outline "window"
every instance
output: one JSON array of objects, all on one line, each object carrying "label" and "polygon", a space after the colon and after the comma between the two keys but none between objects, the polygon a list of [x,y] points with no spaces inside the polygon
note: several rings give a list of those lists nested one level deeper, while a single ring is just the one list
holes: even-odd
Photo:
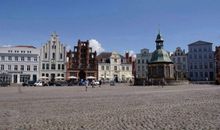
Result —
[{"label": "window", "polygon": [[52,53],[52,59],[55,59],[55,53]]},{"label": "window", "polygon": [[125,69],[124,65],[122,68],[123,72]]},{"label": "window", "polygon": [[204,54],[204,59],[207,59],[207,54]]},{"label": "window", "polygon": [[197,69],[197,64],[194,64],[194,69]]},{"label": "window", "polygon": [[207,69],[208,67],[207,63],[205,63],[204,68]]},{"label": "window", "polygon": [[179,64],[181,61],[180,57],[177,57],[179,58],[177,59]]},{"label": "window", "polygon": [[4,70],[4,65],[1,65],[1,70]]},{"label": "window", "polygon": [[198,78],[198,72],[194,72],[196,78],[197,76]]},{"label": "window", "polygon": [[117,66],[114,66],[114,70],[116,71],[117,70]]},{"label": "window", "polygon": [[203,77],[203,72],[200,72],[200,77]]},{"label": "window", "polygon": [[[52,49],[56,49],[56,45],[52,45]],[[55,43],[55,41],[52,42]]]},{"label": "window", "polygon": [[18,57],[16,55],[15,57],[15,61],[18,61]]},{"label": "window", "polygon": [[1,56],[1,60],[4,61],[5,61],[5,56]]},{"label": "window", "polygon": [[51,69],[53,70],[57,69],[56,68],[55,64],[51,64]]},{"label": "window", "polygon": [[49,70],[49,64],[46,64],[46,69]]},{"label": "window", "polygon": [[213,69],[213,63],[211,62],[209,62],[209,68],[212,69]]},{"label": "window", "polygon": [[21,57],[21,61],[24,61],[24,57]]},{"label": "window", "polygon": [[109,70],[109,66],[106,66],[106,70]]},{"label": "window", "polygon": [[45,58],[46,60],[47,58],[47,53],[44,54]]},{"label": "window", "polygon": [[27,65],[27,71],[30,71],[30,65]]},{"label": "window", "polygon": [[31,57],[27,57],[27,60],[30,61],[31,61]]},{"label": "window", "polygon": [[208,75],[208,72],[205,72],[205,76],[207,79]]},{"label": "window", "polygon": [[142,71],[146,70],[145,69],[145,66],[142,66]]},{"label": "window", "polygon": [[194,59],[197,59],[197,54],[194,54]]},{"label": "window", "polygon": [[117,63],[117,59],[114,59],[114,62]]},{"label": "window", "polygon": [[11,70],[11,65],[8,65],[8,70]]},{"label": "window", "polygon": [[175,64],[175,58],[173,56],[173,61]]},{"label": "window", "polygon": [[193,69],[193,64],[190,64],[190,69]]},{"label": "window", "polygon": [[144,60],[142,58],[142,64],[144,64]]},{"label": "window", "polygon": [[183,62],[187,61],[186,60],[185,56],[184,58],[183,56]]},{"label": "window", "polygon": [[140,66],[138,66],[138,71],[140,71]]},{"label": "window", "polygon": [[179,70],[183,69],[181,67],[183,66],[179,65],[177,66],[178,70]]},{"label": "window", "polygon": [[129,67],[126,67],[126,70],[129,71]]},{"label": "window", "polygon": [[58,70],[62,69],[61,68],[61,65],[59,63],[58,65]]},{"label": "window", "polygon": [[21,65],[20,68],[21,71],[24,71],[24,65]]},{"label": "window", "polygon": [[190,77],[193,77],[193,72],[190,72]]},{"label": "window", "polygon": [[11,61],[12,59],[12,57],[10,56],[8,56],[8,60]]},{"label": "window", "polygon": [[62,70],[66,69],[65,68],[63,63],[62,66]]},{"label": "window", "polygon": [[200,69],[203,69],[203,65],[201,63],[200,65]]},{"label": "window", "polygon": [[14,65],[14,70],[17,71],[18,69],[18,65]]},{"label": "window", "polygon": [[210,52],[209,57],[209,59],[212,59],[212,54]]},{"label": "window", "polygon": [[104,66],[101,66],[101,70],[104,70]]},{"label": "window", "polygon": [[43,71],[45,68],[45,64],[43,62],[42,67]]},{"label": "window", "polygon": [[61,52],[60,55],[60,59],[64,58],[63,57]]},{"label": "window", "polygon": [[37,71],[37,66],[34,66],[34,71]]},{"label": "window", "polygon": [[34,61],[37,61],[37,57],[34,57]]},{"label": "window", "polygon": [[140,64],[140,60],[138,58],[138,64]]}]

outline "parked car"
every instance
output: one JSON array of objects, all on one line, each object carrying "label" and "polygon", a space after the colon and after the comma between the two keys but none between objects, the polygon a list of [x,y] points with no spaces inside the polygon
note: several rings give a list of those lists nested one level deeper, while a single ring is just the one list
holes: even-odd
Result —
[{"label": "parked car", "polygon": [[44,81],[38,80],[38,81],[34,83],[34,86],[44,86]]},{"label": "parked car", "polygon": [[22,85],[23,86],[34,86],[35,82],[36,81],[25,81],[27,82],[23,82]]},{"label": "parked car", "polygon": [[0,85],[1,87],[5,87],[10,85],[10,81],[4,81],[0,79]]}]

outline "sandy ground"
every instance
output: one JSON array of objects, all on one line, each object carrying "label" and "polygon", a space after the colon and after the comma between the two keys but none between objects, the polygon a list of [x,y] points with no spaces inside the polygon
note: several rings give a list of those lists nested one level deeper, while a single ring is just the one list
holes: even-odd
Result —
[{"label": "sandy ground", "polygon": [[220,86],[202,85],[170,86],[166,86],[163,88],[156,86],[144,87],[136,86],[119,85],[115,86],[105,86],[93,88],[89,87],[87,93],[84,87],[21,87],[21,94],[16,87],[12,87],[0,88],[0,130],[126,130],[171,129],[185,129],[189,130],[204,129],[220,129]]}]

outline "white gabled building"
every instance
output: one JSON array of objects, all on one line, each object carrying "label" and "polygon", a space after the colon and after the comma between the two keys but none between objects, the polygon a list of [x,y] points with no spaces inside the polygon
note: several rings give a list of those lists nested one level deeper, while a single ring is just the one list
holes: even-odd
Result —
[{"label": "white gabled building", "polygon": [[188,72],[188,68],[187,57],[187,53],[186,55],[185,50],[183,50],[179,47],[177,47],[175,51],[171,56],[171,60],[173,61],[175,68],[175,76],[176,80],[180,79],[184,80],[182,79],[187,79],[188,77],[187,78]]},{"label": "white gabled building", "polygon": [[148,64],[151,59],[151,55],[152,55],[149,51],[149,49],[143,48],[140,53],[136,55],[136,66],[135,64],[136,68],[136,78],[147,79],[148,77]]},{"label": "white gabled building", "polygon": [[40,50],[32,46],[15,46],[11,47],[0,47],[0,80],[7,80],[5,79],[6,77],[4,76],[8,75],[7,78],[9,78],[11,84],[12,83],[16,83],[20,84],[29,80],[32,80],[37,81],[39,78],[39,72],[38,74],[39,66],[39,60]]},{"label": "white gabled building", "polygon": [[54,32],[51,36],[51,39],[45,44],[41,47],[40,52],[40,58],[41,56],[40,63],[40,78],[45,78],[46,76],[48,80],[55,80],[57,79],[62,80],[66,79],[66,53],[65,46],[61,43],[57,34],[55,33]]},{"label": "white gabled building", "polygon": [[98,64],[98,79],[101,80],[115,80],[117,82],[123,81],[123,82],[127,81],[133,77],[132,72],[132,63],[129,63],[127,59],[123,56],[119,54],[116,52],[103,52],[97,56]]}]

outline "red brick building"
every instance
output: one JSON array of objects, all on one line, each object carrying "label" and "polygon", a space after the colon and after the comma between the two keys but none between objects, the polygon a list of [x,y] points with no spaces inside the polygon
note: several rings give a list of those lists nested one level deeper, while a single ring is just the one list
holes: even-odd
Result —
[{"label": "red brick building", "polygon": [[215,49],[215,53],[216,67],[216,83],[219,84],[220,84],[220,46],[217,46]]},{"label": "red brick building", "polygon": [[67,51],[67,79],[68,81],[70,76],[74,76],[78,78],[79,79],[86,79],[86,77],[91,76],[93,76],[97,78],[97,75],[98,71],[96,58],[97,54],[95,50],[95,52],[92,52],[92,48],[90,47],[89,46],[89,41],[82,41],[78,40],[78,45],[76,46],[74,46],[74,50],[72,51],[71,49],[68,53]]}]

